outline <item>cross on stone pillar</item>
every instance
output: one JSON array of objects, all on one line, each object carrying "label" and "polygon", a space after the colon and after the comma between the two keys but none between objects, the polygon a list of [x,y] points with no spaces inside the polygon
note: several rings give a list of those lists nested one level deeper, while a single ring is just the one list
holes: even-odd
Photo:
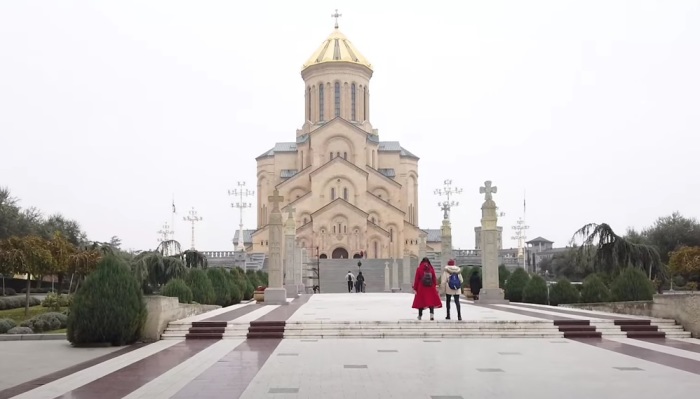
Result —
[{"label": "cross on stone pillar", "polygon": [[286,291],[283,286],[284,282],[284,269],[282,256],[283,228],[282,215],[278,204],[285,199],[279,193],[277,189],[275,189],[272,196],[268,196],[268,200],[273,206],[268,225],[269,253],[268,271],[269,275],[269,283],[268,287],[265,291],[265,304],[287,305],[286,295]]},{"label": "cross on stone pillar", "polygon": [[497,186],[492,186],[492,182],[490,181],[485,181],[485,183],[484,187],[480,187],[480,192],[481,194],[485,194],[485,200],[492,200],[492,195],[493,193],[497,193]]},{"label": "cross on stone pillar", "polygon": [[269,196],[268,197],[268,201],[272,203],[273,207],[272,212],[280,212],[279,205],[283,200],[284,202],[284,197],[279,195],[279,192],[276,188],[273,192],[273,195]]}]

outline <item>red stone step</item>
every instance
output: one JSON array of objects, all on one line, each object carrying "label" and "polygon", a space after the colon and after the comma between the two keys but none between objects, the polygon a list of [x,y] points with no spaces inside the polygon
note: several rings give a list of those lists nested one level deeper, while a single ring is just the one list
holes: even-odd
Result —
[{"label": "red stone step", "polygon": [[564,338],[599,338],[603,337],[601,332],[593,331],[566,331],[568,332],[564,332]]},{"label": "red stone step", "polygon": [[621,331],[627,332],[646,331],[658,331],[658,326],[652,325],[621,325],[620,327]]},{"label": "red stone step", "polygon": [[225,332],[225,328],[215,327],[192,327],[189,329],[189,333],[218,333],[222,334]]},{"label": "red stone step", "polygon": [[284,333],[283,332],[250,332],[246,335],[248,339],[273,339],[271,338],[282,339],[284,335]]},{"label": "red stone step", "polygon": [[614,324],[619,326],[626,325],[651,325],[651,320],[635,319],[625,319],[621,320],[614,320]]},{"label": "red stone step", "polygon": [[286,323],[285,321],[251,321],[249,326],[274,326],[283,327],[287,324]]},{"label": "red stone step", "polygon": [[223,333],[201,333],[197,332],[199,333],[190,333],[186,334],[186,339],[222,339],[223,337]]},{"label": "red stone step", "polygon": [[285,330],[284,326],[250,326],[249,328],[249,332],[284,332]]},{"label": "red stone step", "polygon": [[579,326],[590,325],[590,320],[554,320],[553,322],[555,326]]},{"label": "red stone step", "polygon": [[585,325],[566,325],[562,326],[559,326],[558,328],[560,332],[573,332],[592,331],[596,331],[596,327],[595,326]]},{"label": "red stone step", "polygon": [[226,328],[228,323],[225,321],[198,321],[196,322],[192,322],[192,327],[215,327]]},{"label": "red stone step", "polygon": [[659,331],[627,331],[627,337],[630,338],[665,338],[665,332]]}]

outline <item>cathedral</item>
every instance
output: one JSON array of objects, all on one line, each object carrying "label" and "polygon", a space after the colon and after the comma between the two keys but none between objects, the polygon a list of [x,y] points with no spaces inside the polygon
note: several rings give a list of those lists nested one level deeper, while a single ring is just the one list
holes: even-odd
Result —
[{"label": "cathedral", "polygon": [[371,258],[378,259],[412,257],[418,256],[419,238],[426,235],[418,227],[418,157],[400,145],[399,141],[382,141],[370,122],[371,102],[370,83],[373,73],[372,65],[339,29],[335,28],[303,65],[301,75],[304,82],[305,106],[304,122],[293,141],[279,142],[256,158],[257,166],[257,229],[247,238],[249,253],[268,253],[268,235],[267,226],[272,208],[267,199],[276,189],[283,198],[281,206],[284,217],[292,212],[296,224],[297,244],[307,249],[310,255],[322,258]]}]

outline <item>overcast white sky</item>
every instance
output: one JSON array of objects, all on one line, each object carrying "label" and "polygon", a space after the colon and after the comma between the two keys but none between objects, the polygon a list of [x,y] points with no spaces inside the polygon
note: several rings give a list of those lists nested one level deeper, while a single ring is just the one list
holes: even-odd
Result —
[{"label": "overcast white sky", "polygon": [[[484,180],[491,179],[500,191],[493,197],[506,216],[500,219],[507,247],[514,246],[511,227],[522,213],[523,191],[527,194],[528,237],[543,236],[564,246],[576,229],[587,222],[608,222],[621,233],[629,226],[642,227],[676,210],[687,216],[699,217],[698,152],[700,125],[700,1],[654,1],[406,1],[398,3],[361,0],[311,1],[5,1],[0,4],[0,186],[8,186],[25,206],[35,205],[48,213],[58,212],[78,220],[93,240],[107,240],[114,235],[121,237],[125,248],[147,249],[157,245],[157,230],[171,218],[171,195],[177,204],[176,238],[189,247],[191,227],[180,220],[193,205],[204,219],[196,228],[197,248],[203,250],[228,250],[239,219],[226,192],[242,179],[255,189],[255,156],[269,149],[275,141],[292,141],[304,117],[301,65],[334,27],[330,14],[339,8],[341,29],[373,64],[371,119],[382,140],[400,140],[403,146],[420,156],[420,227],[437,228],[442,217],[433,191],[448,177],[464,190],[452,215],[455,248],[473,248],[483,198],[478,191]],[[244,217],[246,228],[254,228],[255,216],[251,210]]]}]

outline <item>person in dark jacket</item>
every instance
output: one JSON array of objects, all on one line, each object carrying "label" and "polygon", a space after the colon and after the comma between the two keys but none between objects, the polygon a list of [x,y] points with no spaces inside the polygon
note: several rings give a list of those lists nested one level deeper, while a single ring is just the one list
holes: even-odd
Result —
[{"label": "person in dark jacket", "polygon": [[364,292],[364,289],[365,279],[362,273],[363,272],[359,272],[357,277],[356,280],[356,293]]},{"label": "person in dark jacket", "polygon": [[480,289],[482,288],[482,283],[481,278],[478,273],[478,271],[474,270],[471,275],[469,281],[470,289],[474,297],[474,300],[478,300],[479,296]]}]

